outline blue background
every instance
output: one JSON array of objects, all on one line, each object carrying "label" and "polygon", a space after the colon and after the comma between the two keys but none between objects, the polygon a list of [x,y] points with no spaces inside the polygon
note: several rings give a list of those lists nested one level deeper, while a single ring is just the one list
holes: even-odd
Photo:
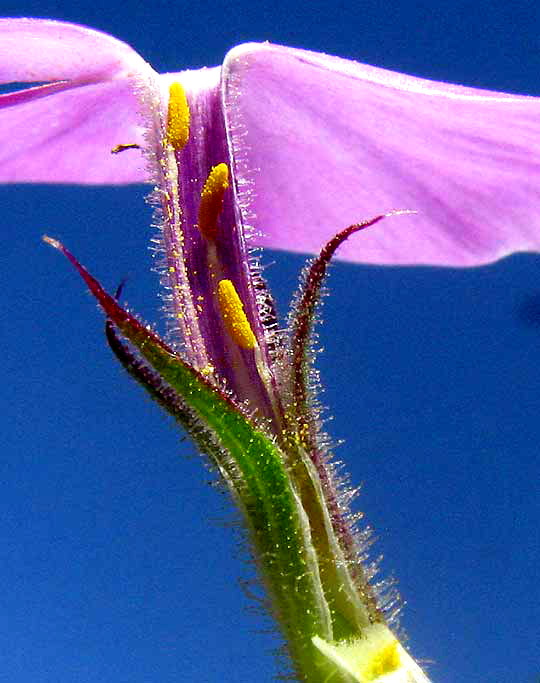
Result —
[{"label": "blue background", "polygon": [[[0,187],[3,265],[0,270],[3,370],[0,423],[5,445],[0,464],[0,678],[11,683],[171,683],[179,681],[270,682],[277,671],[273,652],[280,642],[268,621],[256,615],[238,580],[254,578],[228,498],[218,490],[189,443],[118,367],[102,338],[102,317],[66,262],[39,241],[45,231],[63,240],[110,290],[127,275],[126,299],[149,321],[160,321],[157,276],[151,272],[149,213],[142,188],[18,187]],[[337,451],[362,493],[356,504],[379,536],[373,554],[384,553],[383,576],[395,575],[406,604],[401,620],[414,654],[425,661],[435,683],[536,683],[540,678],[538,639],[538,444],[540,440],[540,259],[534,255],[519,255],[487,268],[464,271],[335,265],[320,338],[326,350],[319,358],[332,437],[346,441]],[[370,2],[302,3],[294,0],[251,3],[94,2],[76,9],[72,2],[2,1],[2,15],[45,16],[84,23],[126,40],[160,71],[219,64],[228,48],[245,40],[267,40],[331,53],[425,77],[540,96],[539,15],[531,2]],[[304,258],[281,253],[266,253],[267,274],[284,314]]]}]

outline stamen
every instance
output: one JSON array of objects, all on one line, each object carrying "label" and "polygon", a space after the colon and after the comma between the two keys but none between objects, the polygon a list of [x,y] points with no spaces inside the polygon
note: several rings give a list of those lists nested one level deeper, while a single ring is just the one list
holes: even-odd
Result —
[{"label": "stamen", "polygon": [[246,315],[244,309],[242,302],[231,280],[225,279],[219,282],[218,287],[218,301],[221,314],[225,328],[232,339],[239,347],[246,349],[254,349],[257,345],[256,339]]},{"label": "stamen", "polygon": [[129,143],[127,144],[119,144],[112,148],[111,150],[111,154],[117,154],[121,152],[125,151],[129,149],[139,149],[141,148],[139,144],[135,143]]},{"label": "stamen", "polygon": [[201,195],[201,199],[199,207],[198,226],[200,231],[206,239],[211,240],[215,239],[217,232],[217,221],[223,207],[223,200],[225,191],[229,186],[229,173],[228,166],[224,163],[220,163],[212,168],[204,185]]},{"label": "stamen", "polygon": [[180,150],[187,144],[189,136],[190,116],[190,112],[184,88],[179,82],[173,82],[169,87],[169,97],[167,123],[166,131],[167,141],[175,150]]}]

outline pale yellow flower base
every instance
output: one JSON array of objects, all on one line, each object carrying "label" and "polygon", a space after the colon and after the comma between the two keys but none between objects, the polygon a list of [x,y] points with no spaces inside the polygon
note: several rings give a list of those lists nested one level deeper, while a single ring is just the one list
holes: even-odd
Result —
[{"label": "pale yellow flower base", "polygon": [[[359,683],[430,683],[428,678],[391,632],[384,624],[377,623],[370,626],[360,638],[338,642],[328,642],[317,636],[313,637],[312,642],[322,654],[336,666],[336,672],[348,675],[352,681]],[[333,683],[331,674],[325,683]]]}]

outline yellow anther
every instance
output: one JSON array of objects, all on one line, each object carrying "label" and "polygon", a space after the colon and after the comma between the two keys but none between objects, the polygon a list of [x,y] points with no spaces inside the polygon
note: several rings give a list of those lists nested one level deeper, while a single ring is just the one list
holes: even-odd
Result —
[{"label": "yellow anther", "polygon": [[173,82],[169,87],[169,99],[166,131],[167,141],[175,150],[181,150],[186,144],[189,137],[190,113],[185,91],[182,85],[177,82]]},{"label": "yellow anther", "polygon": [[375,653],[363,673],[363,680],[368,681],[375,681],[381,676],[391,673],[397,670],[401,664],[398,646],[398,642],[394,640]]},{"label": "yellow anther", "polygon": [[211,240],[215,239],[217,231],[217,221],[223,207],[223,200],[225,191],[229,186],[229,173],[228,166],[224,163],[220,163],[212,168],[202,190],[199,208],[198,223],[199,229],[206,239]]},{"label": "yellow anther", "polygon": [[225,328],[232,339],[239,347],[246,349],[254,349],[257,343],[249,322],[246,316],[242,302],[232,282],[227,279],[219,281],[218,288],[218,301],[221,314]]}]

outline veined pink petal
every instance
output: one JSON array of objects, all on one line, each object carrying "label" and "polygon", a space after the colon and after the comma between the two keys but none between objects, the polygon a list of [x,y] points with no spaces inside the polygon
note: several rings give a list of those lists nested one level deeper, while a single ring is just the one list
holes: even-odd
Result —
[{"label": "veined pink petal", "polygon": [[120,155],[111,155],[111,149],[119,144],[142,144],[144,130],[138,117],[139,104],[133,89],[141,78],[153,72],[140,56],[127,45],[110,36],[81,26],[48,20],[28,19],[0,19],[0,83],[45,83],[49,85],[7,94],[0,97],[0,182],[50,182],[109,183],[142,182],[146,177],[145,164],[138,150],[130,150]]},{"label": "veined pink petal", "polygon": [[349,240],[340,250],[339,257],[354,261],[388,264],[434,264],[464,266],[492,261],[514,251],[539,249],[540,241],[540,100],[449,85],[406,76],[325,55],[276,46],[252,44],[233,49],[226,58],[223,69],[223,97],[240,205],[246,222],[253,225],[260,234],[260,245],[303,252],[316,252],[329,237],[350,224],[393,209],[414,209],[418,214],[392,218],[358,238]]}]

